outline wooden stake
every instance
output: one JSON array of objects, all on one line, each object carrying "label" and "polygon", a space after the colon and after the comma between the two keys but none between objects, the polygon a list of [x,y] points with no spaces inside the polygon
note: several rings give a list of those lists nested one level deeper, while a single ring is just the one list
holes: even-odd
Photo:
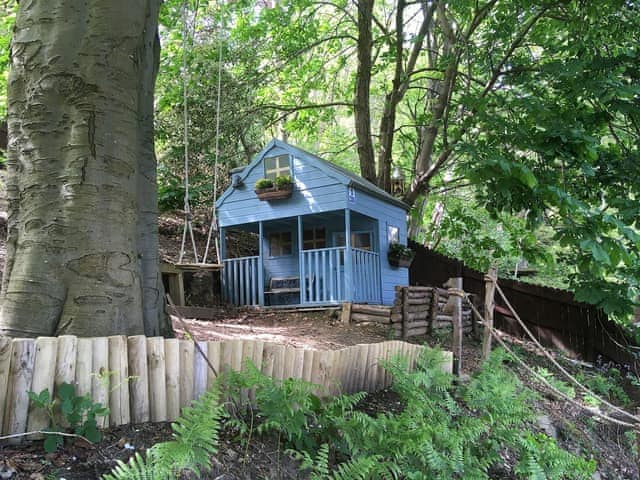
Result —
[{"label": "wooden stake", "polygon": [[462,324],[462,297],[460,296],[463,286],[463,280],[460,276],[450,279],[450,284],[454,286],[449,289],[450,301],[453,307],[452,319],[453,329],[453,342],[452,349],[454,358],[453,359],[453,371],[454,375],[459,376],[461,372],[462,344],[463,327]]},{"label": "wooden stake", "polygon": [[12,342],[10,338],[2,336],[4,337],[0,337],[0,431],[1,433],[4,419],[5,405],[7,397],[7,389],[9,377],[12,352]]},{"label": "wooden stake", "polygon": [[[109,388],[111,381],[111,376],[109,373],[109,350],[107,337],[97,337],[92,339],[92,369],[91,392],[93,401],[106,407],[110,407],[109,400]],[[98,427],[105,428],[109,423],[109,416],[97,417],[96,420]]]},{"label": "wooden stake", "polygon": [[346,302],[342,304],[341,323],[347,325],[350,323],[351,319],[351,309],[352,305],[350,302]]},{"label": "wooden stake", "polygon": [[[33,375],[30,390],[38,394],[47,388],[52,399],[53,397],[55,369],[57,352],[57,339],[54,337],[38,337],[35,342],[35,349],[36,347]],[[35,408],[31,404],[29,411],[27,426],[27,431],[42,430],[46,430],[49,426],[49,417],[45,409]]]},{"label": "wooden stake", "polygon": [[[135,423],[144,423],[150,420],[149,382],[147,356],[147,340],[145,336],[141,335],[127,337],[128,359],[129,372],[131,377],[129,381],[130,407],[131,420]],[[157,399],[153,399],[154,404]]]},{"label": "wooden stake", "polygon": [[76,360],[78,337],[69,335],[65,335],[58,337],[57,361],[55,375],[55,385],[57,386],[63,383],[73,384],[75,377]]},{"label": "wooden stake", "polygon": [[194,356],[195,350],[193,341],[187,340],[179,340],[180,370],[179,382],[180,400],[180,406],[183,407],[189,406],[194,397]]},{"label": "wooden stake", "polygon": [[[127,340],[125,336],[110,336],[108,339],[108,347],[109,375],[111,379],[109,398],[110,416],[110,425],[113,426],[125,425],[131,422],[130,407],[128,361]],[[60,347],[58,351],[60,360]]]},{"label": "wooden stake", "polygon": [[409,320],[409,313],[408,288],[403,286],[402,293],[402,312],[403,320],[402,337],[405,341],[409,336],[409,324],[408,326]]},{"label": "wooden stake", "polygon": [[[494,319],[495,295],[495,287],[497,279],[497,271],[496,267],[491,267],[485,277],[484,319],[485,322],[483,334],[482,359],[485,360],[489,357],[491,350],[491,343],[492,337],[491,333],[493,326]],[[475,323],[475,319],[471,321]]]},{"label": "wooden stake", "polygon": [[180,372],[180,341],[177,339],[164,339],[165,361],[166,385],[166,410],[167,420],[172,421],[176,420],[180,414],[180,386],[179,382]]},{"label": "wooden stake", "polygon": [[167,421],[167,415],[166,380],[164,339],[160,337],[147,338],[147,357],[150,400],[150,419],[154,422]]},{"label": "wooden stake", "polygon": [[91,338],[79,338],[77,346],[77,359],[75,371],[75,375],[76,393],[78,396],[91,395],[91,389],[92,380],[91,376],[92,370],[92,355],[93,343]]}]

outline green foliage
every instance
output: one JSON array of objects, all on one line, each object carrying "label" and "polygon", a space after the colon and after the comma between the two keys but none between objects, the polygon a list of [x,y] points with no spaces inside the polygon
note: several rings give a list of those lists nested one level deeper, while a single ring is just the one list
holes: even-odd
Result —
[{"label": "green foliage", "polygon": [[409,259],[413,259],[415,252],[405,245],[395,242],[394,242],[389,245],[388,255]]},{"label": "green foliage", "polygon": [[211,456],[216,454],[221,419],[224,415],[223,405],[219,403],[219,394],[217,389],[211,389],[193,403],[191,407],[184,408],[181,415],[172,426],[174,433],[174,439],[170,441],[159,443],[150,448],[144,457],[137,453],[126,463],[119,461],[117,467],[109,474],[103,476],[103,480],[160,480],[176,478],[180,472],[187,470],[198,476],[211,469]]},{"label": "green foliage", "polygon": [[292,451],[291,453],[294,457],[301,461],[300,469],[309,475],[309,480],[366,480],[379,477],[381,473],[388,478],[392,478],[392,472],[395,473],[394,478],[397,478],[400,472],[394,472],[390,465],[388,470],[383,464],[381,472],[381,465],[382,457],[377,455],[356,458],[341,464],[333,471],[331,469],[329,455],[330,454],[329,445],[325,443],[319,448],[314,456],[307,452],[301,452]]},{"label": "green foliage", "polygon": [[293,183],[290,175],[283,175],[275,178],[274,183],[275,187],[278,189],[283,189],[288,187],[292,185]]},{"label": "green foliage", "polygon": [[[622,386],[624,380],[619,370],[615,368],[608,368],[604,373],[594,372],[581,372],[577,374],[576,378],[590,390],[599,396],[611,402],[624,406],[628,406],[632,404],[631,399],[625,391]],[[600,403],[594,396],[588,396],[584,399],[594,406],[598,406]]]},{"label": "green foliage", "polygon": [[280,382],[262,373],[249,362],[243,372],[226,371],[222,381],[235,401],[239,403],[243,390],[252,389],[255,393],[255,402],[258,413],[258,433],[275,432],[284,439],[288,447],[312,453],[324,443],[335,441],[335,420],[344,416],[364,397],[364,393],[339,396],[323,403],[315,393],[320,387],[302,380],[289,378]]},{"label": "green foliage", "polygon": [[274,185],[272,180],[267,178],[261,178],[256,181],[254,187],[257,190],[263,189],[272,188]]},{"label": "green foliage", "polygon": [[6,117],[6,108],[7,106],[6,91],[8,76],[10,40],[18,4],[17,2],[3,2],[0,6],[0,121]]},{"label": "green foliage", "polygon": [[363,395],[340,396],[323,403],[313,392],[317,388],[307,382],[291,379],[279,382],[265,376],[251,365],[242,373],[229,372],[225,381],[236,399],[240,400],[241,392],[253,387],[259,422],[258,433],[273,432],[284,438],[293,456],[301,461],[301,467],[314,479],[377,479],[381,478],[434,479],[489,479],[493,469],[502,468],[504,455],[517,460],[512,472],[519,478],[562,479],[589,479],[594,469],[594,462],[581,459],[559,448],[555,441],[544,435],[530,433],[535,413],[529,405],[535,396],[504,365],[510,359],[498,349],[467,386],[455,386],[451,375],[441,370],[442,358],[438,351],[427,350],[418,358],[416,371],[409,373],[405,360],[398,358],[386,365],[394,379],[393,387],[406,407],[400,413],[386,413],[373,417],[357,410],[356,405]]},{"label": "green foliage", "polygon": [[575,398],[576,394],[575,390],[572,386],[567,383],[563,381],[558,379],[554,374],[547,369],[543,367],[535,367],[536,372],[550,384],[558,390],[566,395],[570,398]]},{"label": "green foliage", "polygon": [[109,409],[92,401],[90,394],[82,396],[76,395],[75,386],[64,382],[56,388],[56,396],[52,398],[48,388],[37,394],[32,391],[27,392],[28,396],[34,407],[43,409],[47,414],[50,424],[45,435],[44,448],[46,452],[53,452],[63,444],[64,437],[55,433],[65,431],[63,424],[67,425],[74,434],[82,436],[92,442],[99,442],[103,436],[97,428],[96,417],[109,415]]}]

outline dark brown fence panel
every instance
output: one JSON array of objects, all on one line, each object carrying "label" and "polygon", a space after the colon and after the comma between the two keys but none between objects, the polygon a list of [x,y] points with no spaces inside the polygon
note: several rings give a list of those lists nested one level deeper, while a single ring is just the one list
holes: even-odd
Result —
[{"label": "dark brown fence panel", "polygon": [[[631,340],[617,324],[612,321],[600,310],[593,306],[575,301],[572,292],[506,279],[500,279],[499,284],[512,306],[531,331],[544,345],[560,349],[568,354],[578,355],[589,361],[594,361],[599,354],[618,363],[628,365],[636,371],[640,370],[640,363],[626,347],[633,344]],[[467,267],[462,261],[444,256],[415,243],[410,243],[416,254],[409,271],[411,285],[430,286],[441,286],[451,277],[463,277],[463,290],[484,298],[484,273]],[[496,294],[495,326],[508,333],[518,336],[524,336],[524,332],[500,297]]]}]

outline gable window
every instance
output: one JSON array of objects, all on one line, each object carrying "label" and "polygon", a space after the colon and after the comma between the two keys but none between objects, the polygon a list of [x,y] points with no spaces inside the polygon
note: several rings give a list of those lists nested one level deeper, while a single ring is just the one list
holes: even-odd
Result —
[{"label": "gable window", "polygon": [[291,159],[290,155],[286,154],[272,157],[266,157],[264,160],[265,178],[272,179],[273,181],[276,177],[283,176],[291,176]]},{"label": "gable window", "polygon": [[316,228],[305,229],[303,232],[303,249],[306,250],[324,248],[326,248],[326,233],[325,228],[320,227]]},{"label": "gable window", "polygon": [[[351,232],[351,247],[369,251],[372,251],[372,236],[371,232]],[[345,232],[340,232],[335,234],[335,246],[340,247],[345,246]]]},{"label": "gable window", "polygon": [[281,256],[292,255],[292,236],[291,232],[277,232],[269,235],[269,253],[271,257]]}]

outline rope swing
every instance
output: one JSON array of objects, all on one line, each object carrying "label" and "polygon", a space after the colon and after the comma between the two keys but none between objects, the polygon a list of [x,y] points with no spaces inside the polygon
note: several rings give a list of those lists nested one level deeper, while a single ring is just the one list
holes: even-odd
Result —
[{"label": "rope swing", "polygon": [[184,177],[184,224],[178,264],[186,265],[183,261],[186,251],[187,235],[189,235],[195,261],[195,265],[202,266],[206,264],[212,236],[214,237],[214,243],[218,260],[220,259],[217,222],[215,205],[217,198],[217,175],[219,156],[219,141],[220,119],[222,59],[222,44],[219,40],[218,59],[218,67],[216,117],[215,152],[213,190],[213,199],[211,223],[208,230],[206,247],[201,262],[197,250],[193,228],[192,216],[189,195],[190,191],[189,172],[189,126],[188,91],[189,75],[187,60],[187,48],[191,41],[195,28],[198,9],[197,3],[194,13],[192,32],[188,27],[188,15],[187,2],[185,1],[182,8],[183,31],[182,65],[183,109]]}]

